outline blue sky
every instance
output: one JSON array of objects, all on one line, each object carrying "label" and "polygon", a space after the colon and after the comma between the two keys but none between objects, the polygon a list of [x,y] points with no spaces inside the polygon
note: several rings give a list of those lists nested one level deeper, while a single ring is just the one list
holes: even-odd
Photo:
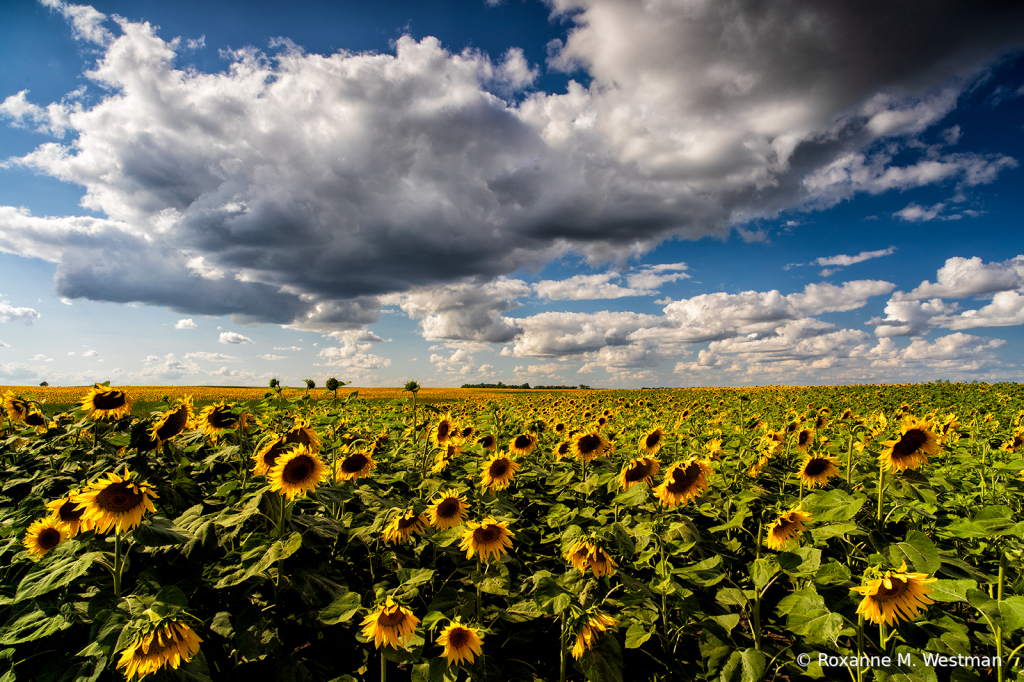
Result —
[{"label": "blue sky", "polygon": [[913,9],[882,2],[868,13],[862,3],[638,2],[611,0],[338,3],[96,1],[14,0],[0,9],[0,384],[264,384],[272,376],[291,384],[332,376],[366,386],[495,382],[615,387],[1020,380],[1024,374],[1024,241],[1021,236],[1024,134],[1024,8],[935,3]]}]

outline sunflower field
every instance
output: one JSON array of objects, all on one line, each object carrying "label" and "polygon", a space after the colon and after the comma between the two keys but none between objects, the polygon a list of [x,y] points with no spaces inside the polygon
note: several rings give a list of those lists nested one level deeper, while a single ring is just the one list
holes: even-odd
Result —
[{"label": "sunflower field", "polygon": [[76,394],[77,408],[53,415],[43,388],[9,388],[2,394],[0,531],[0,682],[113,680],[488,681],[777,680],[925,681],[1024,680],[1024,391],[1014,383],[618,391],[444,391],[445,402],[431,401],[412,383],[379,396],[270,390],[193,407],[199,396],[163,391],[165,407],[141,418],[131,413],[134,389],[100,384]]}]

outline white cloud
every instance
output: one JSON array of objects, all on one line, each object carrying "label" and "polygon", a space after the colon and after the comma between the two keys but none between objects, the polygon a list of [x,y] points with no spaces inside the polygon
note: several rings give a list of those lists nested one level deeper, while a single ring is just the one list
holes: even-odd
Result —
[{"label": "white cloud", "polygon": [[295,352],[304,350],[300,347],[294,346],[290,346],[288,347],[273,347],[273,350],[284,351],[291,351]]},{"label": "white cloud", "polygon": [[30,325],[35,320],[40,318],[40,314],[32,308],[11,306],[7,301],[0,301],[0,323],[4,323],[12,321],[20,321]]},{"label": "white cloud", "polygon": [[887,248],[873,251],[863,251],[854,256],[849,256],[844,254],[826,257],[820,257],[814,261],[814,265],[823,266],[834,265],[847,266],[859,263],[868,260],[893,254],[896,251],[896,247],[891,246]]},{"label": "white cloud", "polygon": [[221,332],[219,336],[219,342],[226,344],[248,344],[255,343],[250,338],[235,332]]},{"label": "white cloud", "polygon": [[237,357],[219,353],[198,351],[200,352],[187,352],[184,357],[187,360],[200,360],[210,362],[237,362],[241,360]]},{"label": "white cloud", "polygon": [[456,341],[460,340],[499,343],[510,340],[522,331],[516,319],[504,317],[500,314],[519,307],[518,298],[529,295],[530,287],[523,281],[500,277],[494,281],[485,283],[469,282],[411,291],[404,294],[382,297],[381,301],[386,305],[398,305],[411,318],[420,320],[421,333],[425,339],[432,341]]},{"label": "white cloud", "polygon": [[364,373],[368,370],[390,367],[391,359],[370,353],[375,344],[383,340],[366,330],[351,330],[348,334],[342,333],[334,336],[343,344],[339,347],[326,347],[319,350],[318,357],[324,358],[325,362],[321,366],[345,368],[354,372],[358,375]]},{"label": "white cloud", "polygon": [[33,356],[32,361],[37,362],[53,362],[53,358],[48,357],[44,354],[40,353]]},{"label": "white cloud", "polygon": [[101,45],[107,44],[113,37],[109,30],[102,26],[107,17],[91,6],[70,4],[57,0],[39,0],[40,4],[51,9],[58,11],[68,20],[73,29],[73,34],[76,39],[89,41]]},{"label": "white cloud", "polygon": [[190,317],[185,319],[181,319],[176,322],[174,326],[175,329],[183,330],[186,329],[195,329],[198,327]]},{"label": "white cloud", "polygon": [[945,205],[944,203],[938,203],[929,208],[924,207],[912,202],[899,211],[893,213],[894,216],[909,222],[918,222],[929,221],[937,218]]},{"label": "white cloud", "polygon": [[624,278],[622,274],[615,272],[610,272],[591,275],[578,275],[562,280],[543,280],[532,285],[533,289],[539,297],[554,300],[578,300],[613,299],[622,297],[656,295],[658,287],[667,282],[671,282],[690,277],[684,271],[689,267],[684,263],[675,263],[646,266],[625,275],[628,287],[623,287],[613,282]]},{"label": "white cloud", "polygon": [[284,356],[273,354],[262,354],[256,356],[257,358],[269,361],[274,361],[288,358]]},{"label": "white cloud", "polygon": [[90,349],[82,353],[82,357],[95,357],[99,355],[98,351]]},{"label": "white cloud", "polygon": [[979,257],[967,258],[957,257],[949,258],[936,274],[937,283],[924,281],[910,293],[897,292],[892,299],[900,301],[936,298],[960,298],[1003,291],[1018,290],[1024,287],[1024,255],[1020,255],[1001,263],[984,263]]}]

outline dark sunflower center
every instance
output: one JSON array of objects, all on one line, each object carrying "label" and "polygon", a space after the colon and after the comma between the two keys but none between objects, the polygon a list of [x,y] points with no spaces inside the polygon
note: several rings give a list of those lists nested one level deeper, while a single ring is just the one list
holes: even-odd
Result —
[{"label": "dark sunflower center", "polygon": [[84,513],[84,509],[77,509],[77,503],[73,502],[66,502],[58,509],[58,514],[62,522],[69,522],[78,521]]},{"label": "dark sunflower center", "polygon": [[494,462],[490,465],[489,473],[492,478],[499,478],[505,475],[509,468],[508,460],[501,459]]},{"label": "dark sunflower center", "polygon": [[492,447],[494,443],[494,436],[485,436],[478,441],[478,444],[486,449]]},{"label": "dark sunflower center", "polygon": [[556,433],[562,433],[566,430],[566,425],[563,423],[557,423],[554,429]]},{"label": "dark sunflower center", "polygon": [[487,526],[483,526],[474,530],[473,537],[476,543],[485,545],[497,541],[500,537],[500,529],[494,526],[489,525]]},{"label": "dark sunflower center", "polygon": [[907,457],[912,455],[923,445],[927,442],[927,436],[924,431],[917,429],[911,429],[905,433],[894,447],[893,452],[893,456],[897,458]]},{"label": "dark sunflower center", "polygon": [[268,467],[273,467],[276,463],[276,459],[282,452],[284,448],[284,444],[279,442],[274,444],[264,453],[263,458],[264,464]]},{"label": "dark sunflower center", "polygon": [[299,484],[306,483],[314,471],[314,462],[309,456],[301,455],[289,461],[285,467],[283,473],[283,481],[293,484]]},{"label": "dark sunflower center", "polygon": [[645,440],[645,444],[647,448],[652,448],[658,445],[661,441],[662,435],[659,431],[655,431],[648,435]]},{"label": "dark sunflower center", "polygon": [[514,442],[514,447],[521,449],[525,449],[531,445],[531,440],[528,436],[524,435],[518,435]]},{"label": "dark sunflower center", "polygon": [[93,404],[96,409],[101,410],[113,410],[123,407],[126,403],[126,397],[124,393],[120,391],[108,391],[96,394],[93,398]]},{"label": "dark sunflower center", "polygon": [[104,511],[110,513],[125,513],[138,507],[143,501],[144,495],[136,490],[132,485],[125,482],[115,482],[109,484],[96,495],[96,503]]},{"label": "dark sunflower center", "polygon": [[377,620],[378,626],[392,628],[397,627],[406,621],[406,615],[401,609],[397,609],[392,612],[386,610],[381,613]]},{"label": "dark sunflower center", "polygon": [[635,464],[626,470],[625,479],[628,482],[637,482],[642,481],[652,475],[653,471],[653,463],[652,463],[646,461]]},{"label": "dark sunflower center", "polygon": [[601,445],[601,437],[591,434],[580,438],[578,442],[578,446],[581,453],[586,454],[590,454],[597,451]]},{"label": "dark sunflower center", "polygon": [[450,430],[449,424],[445,422],[441,422],[438,426],[437,431],[437,436],[439,440],[443,440],[447,438],[449,434]]},{"label": "dark sunflower center", "polygon": [[357,453],[350,456],[343,460],[341,469],[345,473],[350,474],[362,471],[369,459],[363,454]]},{"label": "dark sunflower center", "polygon": [[700,467],[696,463],[692,463],[685,468],[677,468],[673,473],[673,480],[667,487],[668,491],[674,494],[679,494],[684,493],[692,489],[696,484],[701,471]]},{"label": "dark sunflower center", "polygon": [[60,532],[52,528],[46,528],[39,533],[37,540],[38,548],[45,550],[50,550],[57,546],[60,542]]},{"label": "dark sunflower center", "polygon": [[460,648],[466,645],[469,641],[470,637],[469,638],[470,632],[463,628],[455,628],[449,632],[448,639],[449,645],[455,648]]},{"label": "dark sunflower center", "polygon": [[451,498],[447,498],[438,505],[437,510],[437,516],[440,518],[452,518],[457,516],[460,508],[458,500]]},{"label": "dark sunflower center", "polygon": [[413,517],[403,518],[399,519],[398,526],[399,530],[406,530],[410,528],[415,526],[419,521],[419,516],[411,516]]},{"label": "dark sunflower center", "polygon": [[167,415],[162,426],[158,427],[157,434],[160,439],[168,439],[173,437],[182,432],[187,424],[188,418],[187,409],[184,405],[173,412]]},{"label": "dark sunflower center", "polygon": [[790,519],[786,518],[781,518],[775,530],[775,534],[780,535],[787,535],[789,529],[795,525]]},{"label": "dark sunflower center", "polygon": [[908,583],[896,578],[890,578],[893,589],[887,589],[884,584],[880,585],[877,593],[874,597],[876,601],[885,602],[899,598],[908,590]]},{"label": "dark sunflower center", "polygon": [[558,450],[558,455],[564,455],[568,454],[569,450],[569,443],[564,442],[559,445]]},{"label": "dark sunflower center", "polygon": [[40,414],[36,413],[30,413],[25,416],[24,420],[27,425],[34,427],[43,426],[45,423],[45,419]]},{"label": "dark sunflower center", "polygon": [[229,410],[225,408],[217,408],[209,414],[207,421],[211,427],[220,429],[227,428],[233,428],[237,426],[237,417]]},{"label": "dark sunflower center", "polygon": [[802,431],[799,435],[798,441],[799,445],[805,445],[809,442],[810,438],[810,431]]},{"label": "dark sunflower center", "polygon": [[312,444],[313,440],[309,429],[299,427],[291,430],[285,435],[285,442],[289,444],[294,444],[296,443],[308,446]]},{"label": "dark sunflower center", "polygon": [[461,437],[466,439],[473,435],[474,431],[474,427],[467,427],[461,431]]},{"label": "dark sunflower center", "polygon": [[827,460],[820,458],[814,458],[810,460],[805,468],[805,472],[807,476],[817,476],[825,473],[829,467],[829,463]]},{"label": "dark sunflower center", "polygon": [[797,429],[797,425],[795,422],[788,425],[787,424],[786,431],[789,433],[791,433]]}]

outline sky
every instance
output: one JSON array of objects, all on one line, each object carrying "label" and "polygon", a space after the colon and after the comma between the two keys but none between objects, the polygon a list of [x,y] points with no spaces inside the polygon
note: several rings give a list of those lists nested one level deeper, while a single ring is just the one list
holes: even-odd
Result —
[{"label": "sky", "polygon": [[334,377],[357,386],[448,386],[493,382],[628,388],[1022,380],[1024,367],[1024,6],[1017,3],[701,0],[419,0],[415,2],[102,0],[83,6],[58,0],[9,0],[0,4],[0,384],[265,385],[272,376],[288,386]]}]

